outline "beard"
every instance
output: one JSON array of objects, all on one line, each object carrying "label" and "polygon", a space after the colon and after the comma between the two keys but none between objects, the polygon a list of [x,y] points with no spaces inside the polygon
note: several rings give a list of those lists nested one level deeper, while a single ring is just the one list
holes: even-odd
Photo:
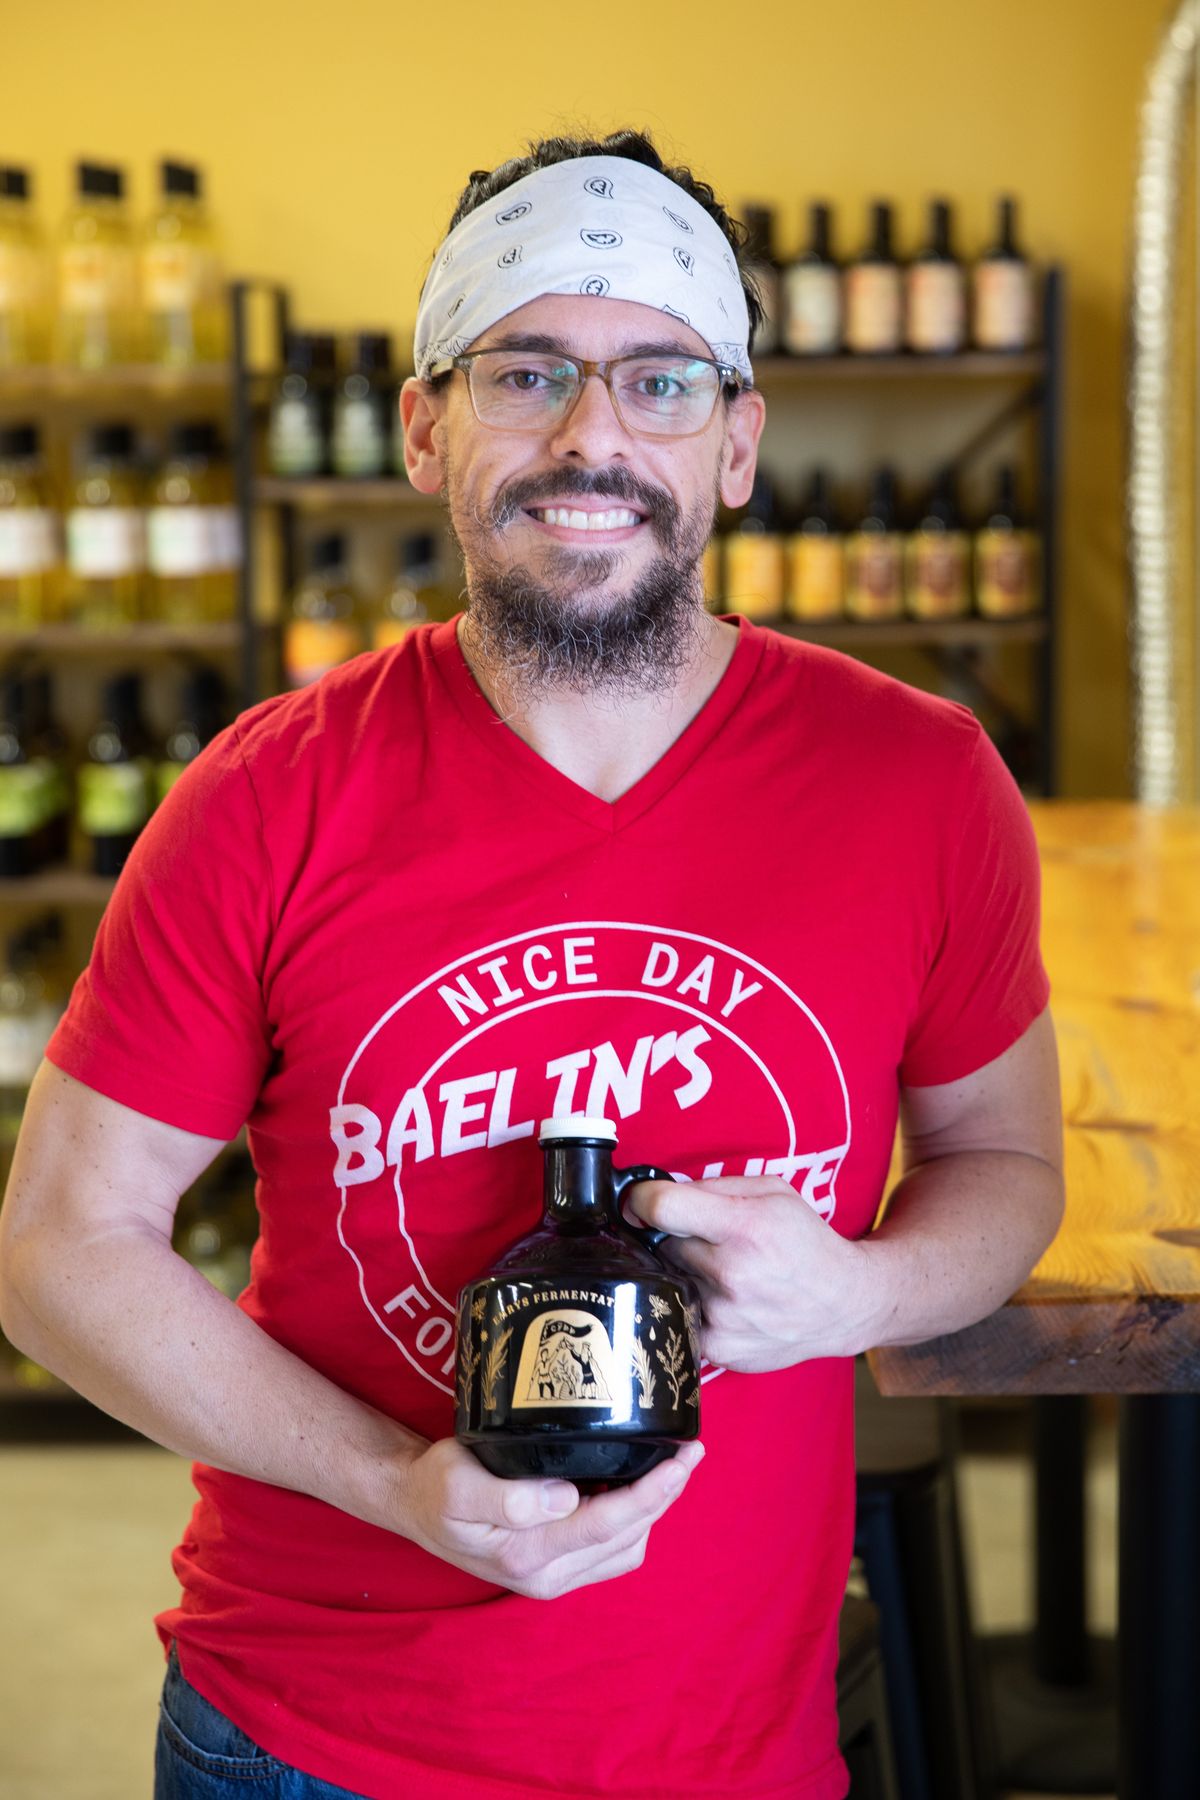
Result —
[{"label": "beard", "polygon": [[[719,488],[685,514],[670,497],[620,467],[598,472],[571,468],[508,484],[484,514],[464,503],[449,458],[445,458],[445,490],[449,528],[466,570],[468,605],[462,634],[504,693],[508,707],[521,708],[563,690],[620,701],[668,688],[702,648],[703,590],[701,558],[714,523]],[[495,532],[509,526],[524,509],[552,499],[591,495],[639,508],[662,547],[651,567],[622,591],[609,591],[625,559],[624,548],[605,550],[547,544],[538,576],[528,566],[499,563],[491,548]]]}]

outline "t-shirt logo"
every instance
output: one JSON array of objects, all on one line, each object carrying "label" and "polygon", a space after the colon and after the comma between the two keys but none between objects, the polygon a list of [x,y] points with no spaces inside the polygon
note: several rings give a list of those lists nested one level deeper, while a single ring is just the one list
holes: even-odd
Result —
[{"label": "t-shirt logo", "polygon": [[[574,1114],[608,1116],[618,1124],[617,1166],[653,1161],[685,1181],[729,1174],[779,1174],[826,1221],[836,1210],[836,1177],[851,1143],[849,1101],[841,1066],[825,1029],[799,996],[757,961],[714,939],[633,922],[586,921],[545,926],[474,950],[427,977],[377,1019],[351,1056],[329,1114],[340,1240],[357,1267],[359,1293],[376,1322],[419,1373],[449,1396],[453,1391],[455,1305],[459,1289],[540,1218],[542,1163],[536,1135],[542,1118]],[[572,1335],[588,1321],[564,1314],[553,1339],[529,1352],[540,1361],[522,1376],[535,1394],[541,1381],[569,1404],[573,1383],[605,1380],[604,1346]]]},{"label": "t-shirt logo", "polygon": [[623,241],[622,235],[614,231],[595,229],[583,229],[580,234],[584,243],[594,248],[607,248],[620,246]]}]

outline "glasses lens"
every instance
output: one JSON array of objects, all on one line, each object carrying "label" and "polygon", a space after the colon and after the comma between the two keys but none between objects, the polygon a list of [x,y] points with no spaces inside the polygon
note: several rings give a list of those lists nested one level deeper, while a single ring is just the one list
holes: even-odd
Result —
[{"label": "glasses lens", "polygon": [[510,351],[494,351],[473,356],[468,364],[472,401],[479,420],[506,428],[542,429],[566,412],[580,385],[580,373],[574,364],[557,355]]},{"label": "glasses lens", "polygon": [[666,435],[687,434],[702,429],[712,414],[720,388],[721,374],[708,362],[683,358],[628,358],[615,363],[611,371],[613,394],[623,419],[633,430]]}]

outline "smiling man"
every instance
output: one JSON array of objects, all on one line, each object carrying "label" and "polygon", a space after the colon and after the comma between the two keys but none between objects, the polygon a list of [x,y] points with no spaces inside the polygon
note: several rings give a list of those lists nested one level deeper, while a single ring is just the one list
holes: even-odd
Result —
[{"label": "smiling man", "polygon": [[[168,1661],[158,1748],[158,1800],[261,1792],[289,1800],[526,1800],[532,1795],[628,1800],[843,1800],[835,1702],[837,1626],[853,1530],[852,1357],[871,1345],[917,1341],[979,1320],[1017,1288],[1053,1235],[1063,1206],[1057,1061],[1039,947],[1037,850],[1019,792],[973,715],[837,654],[704,608],[699,563],[717,506],[748,499],[765,412],[750,363],[757,306],[737,229],[707,187],[629,131],[598,141],[551,140],[467,185],[424,287],[402,410],[412,483],[444,498],[467,576],[464,612],[246,712],[192,764],[138,842],[30,1096],[1,1223],[0,1312],[9,1337],[102,1406],[194,1461],[198,1503],[174,1558],[183,1598],[155,1621]],[[568,1482],[495,1479],[453,1440],[455,1294],[540,1216],[539,1119],[573,1112],[617,1121],[622,1164],[651,1163],[678,1178],[638,1184],[633,1201],[702,1293],[701,1446],[693,1443],[628,1487],[584,1497]],[[261,1229],[250,1288],[232,1305],[172,1252],[178,1198],[245,1122],[257,1170]],[[899,1120],[905,1167],[882,1226],[874,1228]]]}]

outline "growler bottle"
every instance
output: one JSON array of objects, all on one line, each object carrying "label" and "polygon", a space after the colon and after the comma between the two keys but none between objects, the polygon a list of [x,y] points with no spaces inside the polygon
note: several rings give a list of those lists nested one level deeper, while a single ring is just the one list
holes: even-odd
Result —
[{"label": "growler bottle", "polygon": [[463,1286],[458,1299],[455,1434],[492,1473],[506,1477],[558,1477],[573,1481],[588,1491],[598,1484],[619,1485],[635,1480],[699,1434],[699,1301],[693,1282],[666,1266],[655,1253],[666,1234],[624,1220],[621,1197],[634,1181],[672,1178],[666,1171],[647,1165],[615,1170],[611,1161],[617,1130],[607,1119],[573,1116],[543,1120],[538,1141],[544,1154],[542,1223],[502,1255],[488,1272]]}]

